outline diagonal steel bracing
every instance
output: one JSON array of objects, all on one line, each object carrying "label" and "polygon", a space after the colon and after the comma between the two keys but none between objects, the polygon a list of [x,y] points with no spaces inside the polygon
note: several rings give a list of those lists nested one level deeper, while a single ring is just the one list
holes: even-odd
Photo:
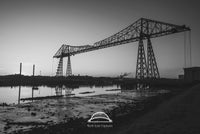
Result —
[{"label": "diagonal steel bracing", "polygon": [[136,79],[142,79],[146,78],[147,74],[146,58],[145,53],[144,46],[142,38],[140,41],[139,39],[138,54],[137,58],[136,73]]},{"label": "diagonal steel bracing", "polygon": [[56,76],[63,76],[63,57],[60,57],[59,63],[57,69]]},{"label": "diagonal steel bracing", "polygon": [[71,63],[70,56],[68,56],[67,66],[66,75],[67,76],[71,76],[72,74]]},{"label": "diagonal steel bracing", "polygon": [[[135,22],[124,29],[113,35],[100,41],[93,43],[95,44],[89,45],[75,46],[67,45],[63,44],[53,57],[56,58],[67,57],[78,54],[86,52],[92,51],[109,47],[111,47],[128,43],[133,42],[139,41],[140,43],[138,44],[142,44],[142,40],[148,40],[147,51],[147,55],[146,73],[145,72],[138,73],[138,78],[144,78],[147,72],[147,76],[151,78],[159,78],[159,74],[157,65],[155,57],[152,46],[150,40],[150,38],[154,38],[168,35],[186,31],[190,31],[190,28],[185,26],[186,25],[177,25],[163,22],[144,18],[141,18]],[[139,49],[143,46],[139,45],[138,51],[139,53]],[[140,60],[138,64],[142,64],[140,62]],[[142,52],[141,56],[144,53]],[[139,65],[137,65],[140,69]],[[137,74],[137,70],[136,68],[136,72]]]},{"label": "diagonal steel bracing", "polygon": [[150,38],[148,38],[147,41],[147,78],[160,78],[160,77],[157,65],[156,59],[154,54],[153,49]]},{"label": "diagonal steel bracing", "polygon": [[[127,43],[139,41],[140,38],[144,39],[142,40],[149,38],[154,38],[167,35],[181,32],[190,30],[190,28],[185,26],[186,25],[181,25],[181,26],[163,22],[153,20],[149,19],[141,18],[135,22],[119,32],[109,37],[97,42],[92,45],[73,46],[67,45],[62,45],[61,47],[56,53],[53,57],[56,58],[62,57],[66,57],[69,55],[73,55],[90,51],[101,49],[114,46],[125,44]],[[67,48],[68,46],[69,48],[69,49]],[[142,38],[141,36],[142,33]]]}]

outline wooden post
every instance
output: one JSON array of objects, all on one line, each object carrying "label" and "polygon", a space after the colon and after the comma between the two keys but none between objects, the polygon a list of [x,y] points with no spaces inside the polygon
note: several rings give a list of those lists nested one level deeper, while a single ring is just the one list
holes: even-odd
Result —
[{"label": "wooden post", "polygon": [[18,100],[18,104],[20,104],[20,100],[21,90],[21,79],[22,67],[22,63],[20,63],[20,77],[19,75],[20,79],[19,88]]},{"label": "wooden post", "polygon": [[33,65],[33,77],[35,74],[35,65]]}]

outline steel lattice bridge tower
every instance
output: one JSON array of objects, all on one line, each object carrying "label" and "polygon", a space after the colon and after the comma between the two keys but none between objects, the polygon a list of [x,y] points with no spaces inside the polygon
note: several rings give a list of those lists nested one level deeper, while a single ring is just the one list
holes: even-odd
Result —
[{"label": "steel lattice bridge tower", "polygon": [[[97,42],[92,45],[74,46],[67,45],[63,44],[53,57],[54,58],[60,58],[56,74],[56,76],[63,76],[63,59],[64,57],[68,57],[66,76],[68,76],[72,75],[70,56],[74,56],[74,55],[87,52],[105,48],[110,47],[112,47],[132,42],[136,42],[137,41],[139,42],[138,49],[137,59],[136,72],[136,79],[153,78],[158,78],[160,77],[158,68],[151,41],[151,38],[154,38],[163,36],[177,33],[186,31],[190,31],[190,28],[185,26],[186,25],[176,25],[168,23],[158,21],[144,18],[141,18],[129,26],[115,34],[109,37]],[[145,52],[143,40],[147,40],[147,55],[145,55]]]}]

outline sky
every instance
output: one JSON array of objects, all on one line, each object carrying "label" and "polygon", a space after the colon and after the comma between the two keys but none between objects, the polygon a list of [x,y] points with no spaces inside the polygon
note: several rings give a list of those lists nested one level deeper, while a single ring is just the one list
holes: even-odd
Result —
[{"label": "sky", "polygon": [[[19,63],[23,62],[23,69],[22,73],[26,75],[32,75],[32,67],[34,63],[36,67],[36,75],[55,75],[58,62],[58,59],[53,59],[53,56],[61,46],[63,44],[72,45],[76,46],[89,44],[90,45],[112,35],[126,27],[142,17],[180,25],[184,24],[192,29],[191,35],[192,47],[192,66],[200,66],[200,44],[199,32],[200,30],[200,19],[199,15],[200,5],[198,0],[113,0],[0,0],[0,75],[14,74],[19,73]],[[138,42],[134,42],[118,46],[80,54],[71,57],[72,73],[76,75],[107,76],[118,76],[123,73],[127,72],[131,72],[134,77],[135,74]],[[184,63],[184,32],[152,39],[152,43],[161,77],[176,78],[179,74],[183,73]],[[67,57],[64,60],[64,74],[66,71]]]}]

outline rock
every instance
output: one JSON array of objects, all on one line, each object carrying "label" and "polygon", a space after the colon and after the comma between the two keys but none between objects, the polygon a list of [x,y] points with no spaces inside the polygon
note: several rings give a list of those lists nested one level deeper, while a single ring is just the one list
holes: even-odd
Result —
[{"label": "rock", "polygon": [[36,116],[36,113],[35,112],[31,112],[31,116]]}]

